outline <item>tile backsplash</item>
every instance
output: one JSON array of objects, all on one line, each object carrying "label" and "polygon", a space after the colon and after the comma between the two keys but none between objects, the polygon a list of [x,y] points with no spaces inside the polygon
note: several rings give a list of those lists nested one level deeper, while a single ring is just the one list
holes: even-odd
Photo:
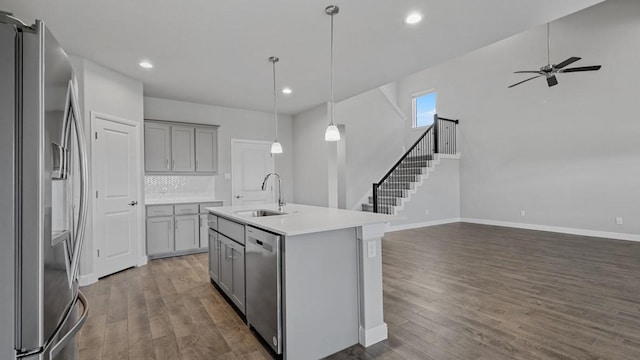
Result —
[{"label": "tile backsplash", "polygon": [[206,197],[213,198],[215,195],[215,176],[182,176],[168,175],[166,176],[154,175],[152,176],[145,176],[145,198],[149,200],[158,199],[191,198]]}]

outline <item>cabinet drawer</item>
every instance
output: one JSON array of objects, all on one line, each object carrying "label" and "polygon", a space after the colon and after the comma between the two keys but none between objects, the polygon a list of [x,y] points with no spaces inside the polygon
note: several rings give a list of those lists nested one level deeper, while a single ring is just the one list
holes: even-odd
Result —
[{"label": "cabinet drawer", "polygon": [[173,205],[155,205],[151,206],[147,206],[147,217],[169,216],[173,215]]},{"label": "cabinet drawer", "polygon": [[175,205],[175,215],[177,215],[198,214],[198,204],[183,204],[179,205]]},{"label": "cabinet drawer", "polygon": [[210,213],[207,216],[208,224],[209,228],[216,230],[218,229],[218,218],[217,216]]},{"label": "cabinet drawer", "polygon": [[221,217],[218,217],[218,232],[223,234],[229,238],[244,245],[245,243],[245,229],[244,225],[235,222]]},{"label": "cabinet drawer", "polygon": [[213,202],[203,203],[199,204],[199,213],[207,213],[207,209],[206,211],[205,208],[212,207],[218,207],[223,206],[223,201],[216,201],[218,202]]}]

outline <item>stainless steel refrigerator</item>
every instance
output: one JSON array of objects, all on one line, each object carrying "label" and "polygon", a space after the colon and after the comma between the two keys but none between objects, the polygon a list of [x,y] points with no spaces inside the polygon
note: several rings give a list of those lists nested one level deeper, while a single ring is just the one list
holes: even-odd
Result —
[{"label": "stainless steel refrigerator", "polygon": [[85,298],[78,289],[77,277],[87,212],[87,162],[81,117],[77,104],[72,67],[64,51],[42,21],[27,25],[7,13],[0,13],[0,284],[0,359],[59,360],[75,359],[79,356],[75,344],[76,335],[86,319],[88,309]]}]

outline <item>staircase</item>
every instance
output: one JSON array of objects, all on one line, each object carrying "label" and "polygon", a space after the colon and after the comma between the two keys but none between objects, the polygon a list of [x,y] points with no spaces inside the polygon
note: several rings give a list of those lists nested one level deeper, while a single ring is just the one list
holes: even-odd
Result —
[{"label": "staircase", "polygon": [[456,154],[456,128],[459,121],[438,117],[436,113],[434,117],[434,122],[421,136],[414,144],[387,173],[379,182],[373,184],[372,196],[368,198],[368,203],[362,204],[362,210],[372,212],[388,214],[395,214],[397,210],[416,188],[423,178],[433,167],[438,154]]}]

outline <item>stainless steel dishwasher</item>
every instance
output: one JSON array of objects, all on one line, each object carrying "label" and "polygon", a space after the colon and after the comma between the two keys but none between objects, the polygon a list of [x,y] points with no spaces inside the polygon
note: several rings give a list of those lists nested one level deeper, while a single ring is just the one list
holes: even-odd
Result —
[{"label": "stainless steel dishwasher", "polygon": [[281,271],[280,236],[253,227],[246,226],[246,316],[248,324],[255,329],[277,354],[282,354],[282,326]]}]

